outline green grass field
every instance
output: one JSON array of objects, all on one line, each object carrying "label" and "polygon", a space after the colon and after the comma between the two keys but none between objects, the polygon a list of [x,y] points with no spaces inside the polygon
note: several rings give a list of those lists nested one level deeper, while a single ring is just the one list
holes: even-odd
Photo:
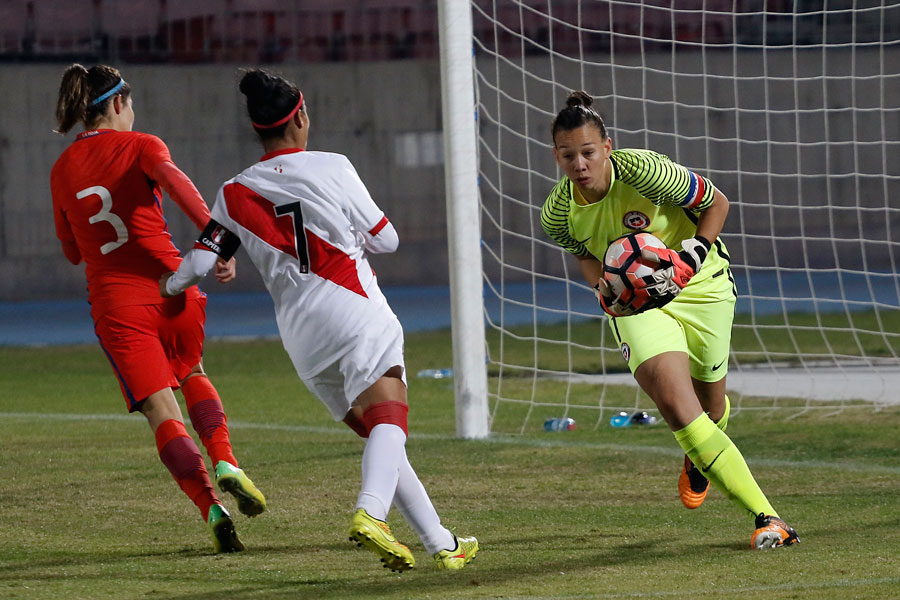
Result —
[{"label": "green grass field", "polygon": [[[419,564],[411,573],[393,574],[381,568],[375,557],[349,543],[345,535],[358,486],[362,442],[330,416],[299,382],[278,342],[209,342],[204,361],[226,404],[236,455],[269,499],[270,511],[251,520],[237,514],[236,522],[248,552],[236,555],[212,555],[210,538],[194,506],[182,495],[158,459],[150,430],[142,417],[127,414],[105,358],[96,346],[32,349],[0,348],[0,598],[139,598],[143,599],[358,598],[900,598],[900,410],[852,409],[830,418],[810,413],[786,422],[777,412],[744,411],[734,416],[728,430],[776,508],[800,533],[800,546],[765,553],[748,550],[752,521],[714,489],[699,511],[683,510],[675,489],[682,456],[664,426],[618,430],[603,426],[550,434],[540,430],[543,413],[524,435],[499,435],[486,442],[456,440],[452,389],[447,381],[410,379],[410,457],[447,525],[458,533],[478,535],[482,551],[470,567],[459,573],[438,572],[407,525],[392,512],[393,531],[414,551]],[[451,364],[448,332],[408,335],[408,371]]]},{"label": "green grass field", "polygon": [[[731,356],[745,364],[762,362],[769,360],[799,364],[798,355],[808,361],[825,360],[838,356],[847,360],[896,356],[900,351],[900,310],[883,310],[877,314],[873,311],[858,311],[847,313],[791,313],[787,315],[770,315],[754,319],[748,314],[736,314],[731,343]],[[518,326],[509,328],[502,333],[492,329],[486,333],[489,351],[494,362],[501,362],[514,365],[536,365],[540,368],[564,372],[593,373],[615,370],[627,371],[606,320],[580,321],[571,326],[561,323],[538,323],[533,326]],[[491,373],[496,375],[500,371],[492,365]]]}]

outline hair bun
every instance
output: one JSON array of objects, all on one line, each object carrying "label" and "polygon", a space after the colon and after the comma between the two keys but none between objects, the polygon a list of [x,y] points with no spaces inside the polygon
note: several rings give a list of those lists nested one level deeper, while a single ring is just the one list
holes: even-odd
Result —
[{"label": "hair bun", "polygon": [[253,70],[245,73],[240,82],[239,90],[249,99],[259,101],[264,101],[270,98],[273,92],[273,82],[271,77],[266,73],[260,70]]},{"label": "hair bun", "polygon": [[567,107],[574,107],[579,106],[590,107],[593,103],[593,97],[583,90],[571,91],[566,101]]}]

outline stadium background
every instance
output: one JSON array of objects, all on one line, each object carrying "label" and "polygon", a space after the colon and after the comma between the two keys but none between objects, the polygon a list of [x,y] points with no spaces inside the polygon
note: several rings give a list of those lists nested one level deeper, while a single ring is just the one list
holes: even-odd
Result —
[{"label": "stadium background", "polygon": [[[85,297],[82,269],[70,266],[62,256],[53,230],[49,186],[49,168],[72,138],[53,134],[56,92],[61,71],[70,62],[115,64],[132,84],[137,116],[135,129],[159,135],[211,205],[222,181],[258,159],[261,150],[247,121],[237,85],[240,67],[264,65],[296,81],[304,92],[313,121],[310,148],[347,154],[401,236],[401,249],[394,255],[372,259],[384,286],[406,286],[388,293],[407,329],[449,326],[447,251],[436,3],[404,0],[210,1],[4,0],[0,4],[0,221],[0,298],[5,334],[2,343],[14,343],[28,332],[55,333],[39,326],[48,314],[82,316],[71,304],[39,304],[47,301],[74,300],[80,308]],[[859,211],[849,203],[869,197],[864,187],[872,184],[873,207],[884,200],[883,179],[851,177],[828,181],[823,177],[804,180],[802,211],[796,182],[788,181],[778,199],[784,208],[757,223],[760,231],[787,231],[802,218],[808,240],[778,240],[779,265],[791,266],[791,258],[816,261],[815,237],[828,246],[822,260],[833,260],[829,238],[858,241],[859,230],[899,230],[900,214],[890,212],[893,223],[859,223],[857,217],[883,219],[884,211]],[[699,1],[686,3],[711,12],[692,21],[689,12],[674,26],[660,11],[645,11],[640,19],[645,37],[751,45],[763,39],[772,47],[822,43],[822,20],[797,21],[804,8],[821,11],[821,3],[768,0],[761,14],[759,2]],[[900,23],[881,23],[877,11],[850,18],[848,1],[829,2],[828,42],[879,40],[883,33],[900,31]],[[679,161],[709,172],[723,190],[753,190],[754,176],[716,171],[717,162],[734,163],[727,147],[708,158],[703,142],[685,140],[679,148]],[[237,283],[209,290],[219,296],[232,294],[235,311],[262,304],[259,320],[270,327],[262,283],[244,258]],[[883,165],[858,154],[836,150],[803,157],[808,173],[848,172],[879,173]],[[623,35],[614,38],[616,57],[622,64],[665,62],[669,51]],[[567,29],[549,31],[545,21],[509,15],[527,37],[539,42],[553,35],[555,50],[573,50],[582,42]],[[795,172],[798,159],[789,147],[782,156],[748,152],[740,158],[748,173]],[[881,241],[868,256],[854,251],[842,256],[842,269],[889,270],[900,260]],[[741,114],[741,133],[762,140],[768,127],[792,137],[797,124],[751,111]],[[642,6],[617,5],[613,25],[608,12],[598,11],[593,28],[627,32]],[[833,57],[829,68],[840,74],[858,64],[860,52],[886,53],[885,64],[900,63],[900,50],[893,45]],[[176,246],[187,248],[195,235],[188,220],[167,200],[166,213]],[[851,105],[851,94],[874,94],[881,82],[861,80],[856,88],[832,86],[826,91],[833,106]],[[493,25],[475,19],[475,34],[494,44],[493,50],[519,50],[519,37],[487,30]],[[506,157],[515,163],[515,152],[529,152],[539,169],[553,168],[549,145],[510,151],[506,143]],[[888,122],[871,119],[872,132],[856,131],[856,139],[882,139],[881,129],[900,131],[897,113],[887,113]],[[849,138],[853,122],[837,111],[828,117],[829,139]],[[702,57],[709,73],[730,67],[731,54],[710,52]],[[849,212],[807,210],[825,199],[824,185],[830,185],[828,203],[847,198]],[[786,69],[820,70],[817,54],[800,52]],[[529,68],[545,72],[549,58],[539,44],[527,53]],[[554,0],[553,12],[564,19],[579,8],[577,0]],[[616,122],[640,120],[638,103],[622,103]],[[599,55],[610,52],[611,38],[597,35],[584,46]],[[709,105],[727,105],[733,89],[712,87]],[[506,193],[528,200],[527,177]],[[649,140],[651,147],[667,153],[672,136]],[[577,63],[555,65],[559,80],[572,79],[563,70],[578,70]],[[684,111],[685,130],[708,115]],[[510,263],[533,249],[509,245]],[[764,95],[764,86],[746,86],[741,95]],[[511,115],[506,127],[535,128]],[[623,80],[617,89],[632,96],[639,91]],[[493,125],[481,123],[483,138],[494,139]],[[772,252],[771,241],[760,241],[760,257]],[[615,140],[618,146],[641,145],[623,135]],[[757,56],[748,49],[743,58],[751,69]],[[231,329],[220,334],[239,335],[253,331]],[[726,232],[741,215],[733,210]],[[749,99],[748,105],[766,104],[766,98]],[[557,270],[548,251],[546,269]],[[800,90],[821,103],[815,90]],[[746,193],[741,201],[751,205],[757,201]],[[740,262],[742,247],[730,248]],[[900,11],[881,12],[896,20]],[[530,211],[510,218],[531,219]],[[778,97],[769,99],[777,113]],[[546,0],[529,3],[546,8]],[[529,202],[539,205],[544,193]]]},{"label": "stadium background", "polygon": [[[312,101],[313,147],[346,152],[400,231],[403,244],[396,255],[374,258],[386,292],[406,328],[412,313],[430,328],[449,324],[435,1],[209,0],[0,0],[0,345],[3,398],[0,407],[0,598],[348,598],[746,598],[798,599],[895,598],[900,580],[897,381],[873,377],[886,391],[874,410],[808,410],[808,404],[781,401],[783,381],[766,408],[738,411],[729,430],[763,487],[803,538],[803,546],[785,552],[747,553],[749,525],[722,494],[713,493],[700,512],[682,510],[673,486],[683,456],[664,426],[609,428],[609,410],[634,406],[635,394],[619,385],[576,384],[570,396],[563,382],[541,380],[530,421],[500,412],[500,425],[487,440],[460,441],[453,434],[452,383],[411,377],[413,434],[407,444],[444,520],[485,544],[475,566],[451,578],[430,568],[419,544],[412,545],[422,568],[403,576],[388,574],[341,537],[356,490],[339,484],[359,477],[355,435],[335,423],[298,381],[276,341],[210,344],[206,362],[228,406],[229,422],[246,467],[273,503],[268,516],[239,523],[249,551],[238,556],[212,556],[207,533],[189,501],[173,502],[173,485],[158,460],[142,417],[123,414],[116,383],[97,344],[32,349],[9,346],[45,336],[61,341],[93,341],[81,270],[65,263],[53,234],[47,179],[53,160],[71,139],[53,135],[52,109],[60,73],[71,61],[116,63],[135,86],[139,128],[162,136],[210,201],[221,180],[260,156],[236,92],[237,67],[264,64],[297,78]],[[804,44],[822,42],[823,33],[804,12],[828,10],[829,63],[835,81],[818,113],[836,113],[828,145],[832,161],[860,140],[843,141],[846,114],[871,136],[868,105],[882,101],[885,130],[878,138],[885,162],[867,156],[862,138],[859,171],[882,173],[881,214],[889,217],[898,211],[897,83],[898,0],[616,0],[580,0],[580,6],[615,5],[615,27],[599,22],[587,48],[597,63],[610,60],[608,30],[615,29],[615,64],[664,59],[648,34],[685,40],[677,61],[690,69],[692,39],[759,45],[764,34],[773,69],[785,55],[807,61]],[[210,286],[209,332],[236,323],[253,332],[272,324],[271,302],[244,256],[238,287]],[[855,219],[878,211],[837,206],[847,199],[830,192],[834,206],[780,207],[777,224],[786,228],[804,217],[816,236],[845,235],[850,260],[865,246]],[[882,42],[885,88],[875,96],[865,84],[872,54],[850,66],[838,60],[852,31]],[[408,336],[410,370],[449,366],[450,334],[440,331]],[[785,294],[841,307],[842,289],[789,290],[784,269],[779,284],[761,292],[756,308]],[[576,1],[522,0],[526,4],[573,22]],[[700,20],[654,21],[657,6],[710,11]],[[533,121],[531,151],[549,161],[546,114]],[[192,236],[185,218],[166,200],[172,232],[183,249]],[[897,316],[896,271],[888,268],[881,315]],[[580,49],[561,31],[527,25],[529,40],[553,34],[553,48]],[[553,415],[577,418],[576,431],[547,433],[541,423]],[[700,161],[725,188],[734,182],[712,155]],[[845,104],[848,69],[863,77],[856,104]],[[501,29],[496,42],[512,55],[523,50],[518,36]],[[899,245],[889,237],[869,258],[883,266]],[[807,371],[798,377],[815,388],[835,388],[835,381]],[[618,111],[611,119],[619,145],[628,119],[643,116]],[[729,245],[744,225],[766,225],[762,217],[729,221]],[[763,136],[755,109],[746,113],[742,134]],[[536,388],[527,378],[506,378],[503,394]],[[545,68],[546,54],[526,44],[528,67]],[[750,69],[763,51],[740,49],[741,68]],[[493,39],[492,27],[475,15],[479,43]],[[895,343],[897,319],[891,319],[877,349]],[[768,198],[729,193],[744,210]],[[404,543],[416,536],[398,517],[393,529]],[[559,307],[596,315],[597,305],[588,291],[584,307]],[[681,130],[683,157],[695,158],[693,146]],[[744,377],[762,382],[773,378],[751,368]],[[872,233],[898,229],[884,217]],[[786,138],[795,123],[772,122]],[[65,338],[71,327],[82,328],[84,340]],[[644,8],[638,32],[631,4]],[[477,0],[487,10],[510,1]],[[820,302],[821,293],[839,296],[834,304]],[[718,11],[735,11],[734,19],[720,21]],[[537,206],[544,193],[521,196]],[[751,174],[768,166],[753,157]],[[852,340],[857,330],[829,332]],[[874,13],[888,18],[881,24],[866,20]],[[622,111],[633,98],[615,99]],[[542,307],[561,298],[539,298]],[[804,165],[819,174],[824,164]]]}]

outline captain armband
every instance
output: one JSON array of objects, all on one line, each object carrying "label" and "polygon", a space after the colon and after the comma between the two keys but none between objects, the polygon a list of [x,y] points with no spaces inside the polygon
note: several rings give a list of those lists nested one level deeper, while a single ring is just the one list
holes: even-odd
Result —
[{"label": "captain armband", "polygon": [[195,244],[195,247],[199,247],[204,248],[213,252],[226,261],[233,257],[240,246],[241,242],[237,235],[234,234],[211,218]]}]

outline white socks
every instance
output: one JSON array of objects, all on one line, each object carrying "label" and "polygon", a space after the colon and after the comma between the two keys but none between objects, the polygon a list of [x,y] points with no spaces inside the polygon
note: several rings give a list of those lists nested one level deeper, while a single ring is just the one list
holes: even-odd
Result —
[{"label": "white socks", "polygon": [[406,436],[399,426],[381,423],[371,429],[361,461],[362,473],[362,483],[356,506],[356,508],[363,508],[372,517],[381,520],[385,520],[393,499],[398,482],[400,462],[405,462],[405,444]]},{"label": "white socks", "polygon": [[417,533],[426,549],[427,553],[432,555],[442,550],[452,550],[456,548],[456,542],[452,533],[441,525],[440,519],[424,487],[404,455],[400,468],[400,474],[394,499],[394,503],[407,521]]},{"label": "white socks", "polygon": [[457,546],[452,533],[441,525],[440,519],[423,485],[407,460],[405,449],[406,436],[401,428],[395,425],[382,423],[375,426],[369,433],[362,459],[362,484],[356,505],[356,509],[363,508],[373,518],[385,521],[392,502],[397,506],[401,513],[418,535],[429,554],[434,554],[442,550],[453,550]]}]

